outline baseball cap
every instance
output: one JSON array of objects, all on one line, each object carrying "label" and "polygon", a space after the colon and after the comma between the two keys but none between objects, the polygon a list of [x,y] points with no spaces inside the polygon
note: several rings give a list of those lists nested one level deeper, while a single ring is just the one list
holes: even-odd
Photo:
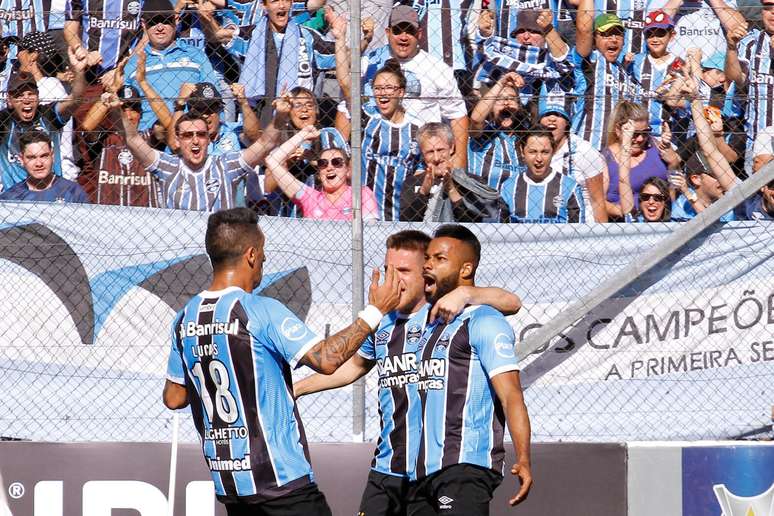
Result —
[{"label": "baseball cap", "polygon": [[27,72],[19,72],[10,78],[7,89],[8,93],[12,95],[26,91],[38,91],[37,83],[32,75]]},{"label": "baseball cap", "polygon": [[701,67],[705,69],[716,69],[721,71],[725,71],[725,53],[721,52],[717,52],[701,60]]},{"label": "baseball cap", "polygon": [[538,106],[538,120],[543,117],[549,114],[557,114],[563,117],[569,121],[570,117],[566,108],[566,93],[556,86],[546,94],[540,96]]},{"label": "baseball cap", "polygon": [[403,23],[411,24],[415,28],[419,28],[418,16],[416,11],[411,6],[405,5],[398,5],[393,7],[390,14],[389,23],[390,27]]},{"label": "baseball cap", "polygon": [[145,1],[142,7],[142,19],[147,22],[153,19],[171,19],[173,25],[175,15],[174,8],[168,0],[145,0]]},{"label": "baseball cap", "polygon": [[32,32],[25,35],[18,44],[19,50],[27,50],[40,53],[39,54],[45,57],[53,55],[57,52],[56,44],[53,38],[49,33],[43,32]]},{"label": "baseball cap", "polygon": [[136,111],[141,111],[141,97],[137,89],[130,85],[123,85],[118,92],[118,96],[121,101],[123,106],[130,108]]},{"label": "baseball cap", "polygon": [[674,28],[674,23],[669,15],[661,9],[659,9],[647,14],[644,21],[645,21],[644,31],[657,28],[668,29]]},{"label": "baseball cap", "polygon": [[624,27],[620,19],[617,15],[610,13],[605,13],[596,17],[594,21],[594,28],[595,32],[606,32],[612,28],[617,27],[624,29]]},{"label": "baseball cap", "polygon": [[224,105],[221,97],[217,89],[213,84],[207,82],[197,83],[192,95],[188,98],[187,104],[189,111],[195,111],[204,114],[217,113],[223,110]]},{"label": "baseball cap", "polygon": [[543,33],[544,29],[538,25],[537,20],[541,12],[533,10],[521,9],[518,11],[516,28],[511,34],[512,38],[521,30],[525,30],[538,33]]}]

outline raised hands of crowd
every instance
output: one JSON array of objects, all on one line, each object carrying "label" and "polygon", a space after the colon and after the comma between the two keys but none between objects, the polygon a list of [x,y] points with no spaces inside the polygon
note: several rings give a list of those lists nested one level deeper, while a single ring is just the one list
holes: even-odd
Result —
[{"label": "raised hands of crowd", "polygon": [[494,26],[495,24],[494,15],[492,11],[488,9],[481,11],[479,16],[478,23],[478,28],[480,36],[486,38],[491,37],[494,33]]}]

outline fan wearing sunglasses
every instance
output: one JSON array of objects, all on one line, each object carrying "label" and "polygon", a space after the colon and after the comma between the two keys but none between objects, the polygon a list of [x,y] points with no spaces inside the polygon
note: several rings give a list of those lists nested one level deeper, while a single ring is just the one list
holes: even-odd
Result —
[{"label": "fan wearing sunglasses", "polygon": [[[312,125],[305,127],[273,151],[266,159],[267,180],[272,179],[288,197],[301,209],[303,217],[320,220],[352,220],[353,215],[352,200],[352,192],[350,184],[351,172],[349,158],[345,150],[338,148],[330,148],[321,151],[316,161],[317,171],[321,190],[316,189],[295,178],[288,168],[287,160],[305,142],[312,142],[319,138],[321,132]],[[363,220],[378,220],[378,208],[374,193],[365,185],[361,190]]]},{"label": "fan wearing sunglasses", "polygon": [[[608,166],[608,174],[607,209],[610,220],[620,220],[630,212],[622,208],[621,185],[627,183],[629,188],[635,192],[640,190],[646,178],[659,177],[664,180],[668,181],[668,170],[679,168],[680,158],[671,146],[671,135],[668,125],[664,123],[661,138],[652,140],[648,113],[642,105],[627,101],[622,101],[615,107],[609,123],[608,146],[603,152]],[[638,201],[635,197],[633,207],[638,208]]]},{"label": "fan wearing sunglasses", "polygon": [[634,213],[630,213],[624,218],[628,222],[667,222],[671,220],[671,214],[672,206],[670,188],[668,183],[659,177],[652,177],[645,180],[638,194],[639,207]]}]

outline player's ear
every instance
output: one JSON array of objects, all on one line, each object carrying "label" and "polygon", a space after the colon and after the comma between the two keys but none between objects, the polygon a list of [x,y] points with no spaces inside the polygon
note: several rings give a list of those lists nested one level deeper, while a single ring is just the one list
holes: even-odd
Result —
[{"label": "player's ear", "polygon": [[243,255],[248,265],[252,268],[254,268],[257,262],[258,258],[258,253],[256,248],[250,245],[245,251]]},{"label": "player's ear", "polygon": [[475,271],[474,266],[472,262],[464,262],[461,267],[459,275],[460,275],[460,279],[467,280],[473,279]]}]

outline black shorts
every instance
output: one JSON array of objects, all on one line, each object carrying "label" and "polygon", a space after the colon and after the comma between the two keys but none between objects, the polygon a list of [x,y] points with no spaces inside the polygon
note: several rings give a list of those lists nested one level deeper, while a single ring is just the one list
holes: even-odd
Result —
[{"label": "black shorts", "polygon": [[361,501],[358,516],[435,516],[436,512],[426,501],[423,497],[418,497],[414,495],[416,484],[403,477],[392,476],[372,470],[369,473],[367,483]]},{"label": "black shorts", "polygon": [[286,495],[259,503],[229,503],[225,504],[228,516],[305,516],[309,515],[322,516],[333,516],[323,494],[313,482]]},{"label": "black shorts", "polygon": [[418,482],[416,495],[425,499],[439,516],[489,516],[489,505],[495,490],[502,481],[503,476],[490,469],[468,464],[456,464],[443,469],[428,476]]}]

